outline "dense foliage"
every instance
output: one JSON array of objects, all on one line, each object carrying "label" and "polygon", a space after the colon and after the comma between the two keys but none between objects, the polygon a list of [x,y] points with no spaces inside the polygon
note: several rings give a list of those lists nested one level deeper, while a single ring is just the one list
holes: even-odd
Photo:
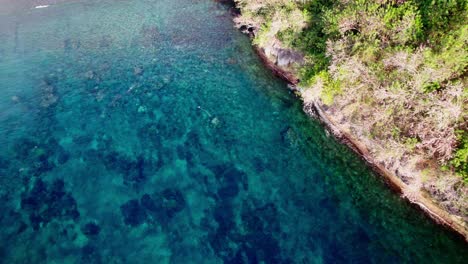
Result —
[{"label": "dense foliage", "polygon": [[326,104],[340,109],[348,119],[359,125],[374,139],[385,141],[392,140],[402,148],[402,153],[422,152],[427,159],[451,166],[461,175],[466,175],[467,159],[461,154],[465,145],[455,131],[466,130],[468,93],[466,87],[466,77],[468,62],[468,53],[466,47],[468,41],[467,8],[467,2],[463,0],[342,0],[338,1],[324,0],[298,1],[284,0],[236,0],[244,15],[261,27],[254,41],[260,45],[277,38],[286,46],[300,50],[306,55],[306,63],[300,70],[302,85],[319,90],[321,100]]},{"label": "dense foliage", "polygon": [[464,181],[468,183],[468,132],[466,131],[459,131],[459,140],[460,144],[458,149],[455,154],[453,160],[451,161],[452,165],[456,168],[457,172],[462,176]]}]

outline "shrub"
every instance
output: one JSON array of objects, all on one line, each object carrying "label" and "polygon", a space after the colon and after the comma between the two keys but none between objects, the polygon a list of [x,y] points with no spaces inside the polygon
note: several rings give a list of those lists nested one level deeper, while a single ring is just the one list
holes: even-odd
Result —
[{"label": "shrub", "polygon": [[441,89],[441,86],[439,82],[435,81],[436,82],[431,82],[426,84],[423,88],[423,91],[426,93],[430,93]]},{"label": "shrub", "polygon": [[342,93],[342,88],[341,90],[340,82],[332,79],[330,75],[327,71],[322,71],[318,74],[317,74],[315,78],[320,78],[320,79],[323,84],[322,90],[320,96],[320,97],[324,104],[329,105],[333,104],[334,98],[334,97]]},{"label": "shrub", "polygon": [[468,131],[457,131],[458,133],[459,146],[455,153],[454,157],[451,161],[451,165],[455,167],[456,173],[462,177],[464,182],[468,184]]}]

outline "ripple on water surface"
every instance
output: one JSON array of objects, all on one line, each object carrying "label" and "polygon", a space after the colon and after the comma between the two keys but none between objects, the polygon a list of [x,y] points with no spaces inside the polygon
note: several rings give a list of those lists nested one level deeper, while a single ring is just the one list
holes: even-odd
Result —
[{"label": "ripple on water surface", "polygon": [[[227,7],[210,0],[112,1],[108,0],[58,1],[7,1],[8,5],[0,8],[0,83],[3,92],[0,98],[0,209],[0,262],[9,263],[390,263],[460,263],[468,258],[466,245],[429,221],[394,195],[347,149],[326,135],[322,127],[302,114],[300,102],[287,92],[286,86],[264,69],[252,50],[248,39],[233,28]],[[33,8],[38,5],[50,5],[46,8]]]}]

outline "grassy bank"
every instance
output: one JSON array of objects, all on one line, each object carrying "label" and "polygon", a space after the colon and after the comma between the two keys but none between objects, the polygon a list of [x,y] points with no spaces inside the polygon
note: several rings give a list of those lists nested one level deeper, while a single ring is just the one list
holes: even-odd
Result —
[{"label": "grassy bank", "polygon": [[280,43],[281,48],[300,52],[304,58],[301,62],[284,66],[301,78],[300,87],[305,103],[319,101],[345,132],[350,133],[366,145],[374,159],[403,180],[407,185],[405,195],[409,197],[430,194],[444,209],[468,220],[468,92],[466,79],[468,62],[468,53],[466,46],[468,41],[467,4],[462,0],[393,0],[357,1],[347,0],[333,1],[323,0],[301,1],[279,0],[235,0],[243,15],[236,19],[239,25],[248,25],[254,33],[254,44],[267,49],[273,43]]}]

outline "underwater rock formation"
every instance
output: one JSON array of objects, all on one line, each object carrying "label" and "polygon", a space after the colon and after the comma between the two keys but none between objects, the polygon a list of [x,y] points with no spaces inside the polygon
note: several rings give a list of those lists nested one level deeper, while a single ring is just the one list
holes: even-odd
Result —
[{"label": "underwater rock formation", "polygon": [[25,210],[29,215],[30,223],[34,230],[37,230],[51,221],[55,219],[63,220],[68,219],[75,221],[79,220],[80,214],[77,207],[77,203],[70,193],[65,191],[64,180],[58,179],[50,184],[45,183],[42,179],[38,178],[29,192],[23,193],[21,201],[21,209]]},{"label": "underwater rock formation", "polygon": [[101,257],[99,253],[99,251],[97,247],[91,244],[87,244],[81,248],[81,259],[82,263],[102,263]]},{"label": "underwater rock formation", "polygon": [[168,188],[160,192],[152,195],[146,194],[142,195],[141,200],[134,199],[127,202],[121,206],[121,211],[124,218],[124,223],[133,226],[137,226],[146,221],[148,217],[162,225],[166,225],[174,216],[185,208],[186,202],[180,190],[173,188]]},{"label": "underwater rock formation", "polygon": [[82,233],[89,237],[97,236],[100,232],[100,230],[101,230],[99,225],[93,222],[89,222],[83,226],[82,227],[81,229]]},{"label": "underwater rock formation", "polygon": [[[67,154],[64,149],[60,146],[54,138],[48,138],[40,142],[34,141],[28,138],[20,138],[13,147],[14,154],[14,158],[25,165],[22,167],[30,173],[29,177],[32,176],[38,176],[55,168],[57,164],[55,163],[64,164],[68,159]],[[58,153],[58,157],[54,157],[56,153]]]},{"label": "underwater rock formation", "polygon": [[145,160],[143,156],[139,156],[136,161],[129,158],[115,151],[112,151],[105,154],[98,153],[98,155],[103,156],[102,160],[104,164],[108,170],[114,170],[123,175],[124,183],[133,187],[137,187],[146,180],[145,171],[145,166],[148,165]]},{"label": "underwater rock formation", "polygon": [[214,173],[216,178],[219,182],[219,187],[217,193],[218,197],[222,200],[231,199],[235,197],[240,191],[239,182],[246,191],[248,189],[248,185],[246,180],[247,176],[244,172],[236,168],[235,166],[227,164],[223,164],[221,165],[217,165],[210,168]]},{"label": "underwater rock formation", "polygon": [[139,200],[135,199],[131,200],[130,200],[121,206],[121,212],[124,219],[124,224],[132,226],[136,226],[140,225],[146,221],[147,215],[145,209],[140,205]]}]

